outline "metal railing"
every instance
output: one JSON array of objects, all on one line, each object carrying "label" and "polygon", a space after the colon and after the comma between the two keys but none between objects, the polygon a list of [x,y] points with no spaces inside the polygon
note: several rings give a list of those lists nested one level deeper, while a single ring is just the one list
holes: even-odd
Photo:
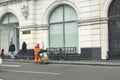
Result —
[{"label": "metal railing", "polygon": [[72,54],[77,53],[77,51],[76,47],[50,47],[52,48],[47,48],[47,52],[50,57],[48,58],[52,60],[53,59],[56,57],[58,57],[59,60],[66,60],[67,56],[67,54]]}]

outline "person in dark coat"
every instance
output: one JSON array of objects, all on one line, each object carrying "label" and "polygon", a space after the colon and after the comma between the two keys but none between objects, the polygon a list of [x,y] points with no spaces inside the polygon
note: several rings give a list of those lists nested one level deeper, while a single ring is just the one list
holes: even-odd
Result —
[{"label": "person in dark coat", "polygon": [[27,50],[27,43],[26,45],[25,40],[22,45],[22,57],[24,58],[25,53],[28,59],[28,56],[26,52]]},{"label": "person in dark coat", "polygon": [[1,52],[0,56],[1,54],[1,58],[3,58],[4,54],[4,49],[2,49]]},{"label": "person in dark coat", "polygon": [[11,42],[9,47],[9,51],[10,53],[11,59],[15,59],[14,54],[15,49],[15,45]]}]

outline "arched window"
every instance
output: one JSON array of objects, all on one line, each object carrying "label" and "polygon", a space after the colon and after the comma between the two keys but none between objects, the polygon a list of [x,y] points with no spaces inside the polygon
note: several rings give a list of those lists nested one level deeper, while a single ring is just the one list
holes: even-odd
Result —
[{"label": "arched window", "polygon": [[78,34],[77,19],[77,15],[74,9],[71,7],[67,5],[61,5],[57,7],[52,11],[51,15],[50,13],[49,22],[49,46],[52,47],[78,47]]},{"label": "arched window", "polygon": [[113,0],[109,8],[108,16],[109,18],[109,25],[108,29],[109,35],[109,51],[120,51],[120,0]]},{"label": "arched window", "polygon": [[16,48],[17,51],[19,44],[19,37],[18,39],[19,32],[17,28],[18,26],[18,22],[17,18],[14,14],[10,13],[6,13],[2,18],[0,22],[0,49],[4,49],[6,54],[7,52],[8,54],[8,50],[10,42],[13,42],[15,44]]},{"label": "arched window", "polygon": [[120,0],[113,0],[109,8],[108,16],[109,18],[109,26],[108,28],[109,32],[108,30],[109,34],[109,51],[120,51]]}]

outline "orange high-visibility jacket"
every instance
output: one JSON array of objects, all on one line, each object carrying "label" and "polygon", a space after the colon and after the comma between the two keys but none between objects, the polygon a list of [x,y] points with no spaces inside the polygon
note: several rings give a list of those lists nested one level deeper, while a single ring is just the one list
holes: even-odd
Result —
[{"label": "orange high-visibility jacket", "polygon": [[40,48],[39,47],[35,47],[34,50],[34,54],[38,54],[40,52]]}]

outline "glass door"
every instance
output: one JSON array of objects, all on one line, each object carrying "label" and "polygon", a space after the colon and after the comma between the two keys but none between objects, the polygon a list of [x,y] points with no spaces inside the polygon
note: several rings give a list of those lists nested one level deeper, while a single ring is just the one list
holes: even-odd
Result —
[{"label": "glass door", "polygon": [[1,49],[4,49],[5,53],[8,53],[8,49],[9,45],[8,47],[9,41],[9,37],[8,39],[9,31],[7,27],[9,25],[1,25],[0,36],[1,41],[0,39],[0,41],[1,45],[0,43]]}]

